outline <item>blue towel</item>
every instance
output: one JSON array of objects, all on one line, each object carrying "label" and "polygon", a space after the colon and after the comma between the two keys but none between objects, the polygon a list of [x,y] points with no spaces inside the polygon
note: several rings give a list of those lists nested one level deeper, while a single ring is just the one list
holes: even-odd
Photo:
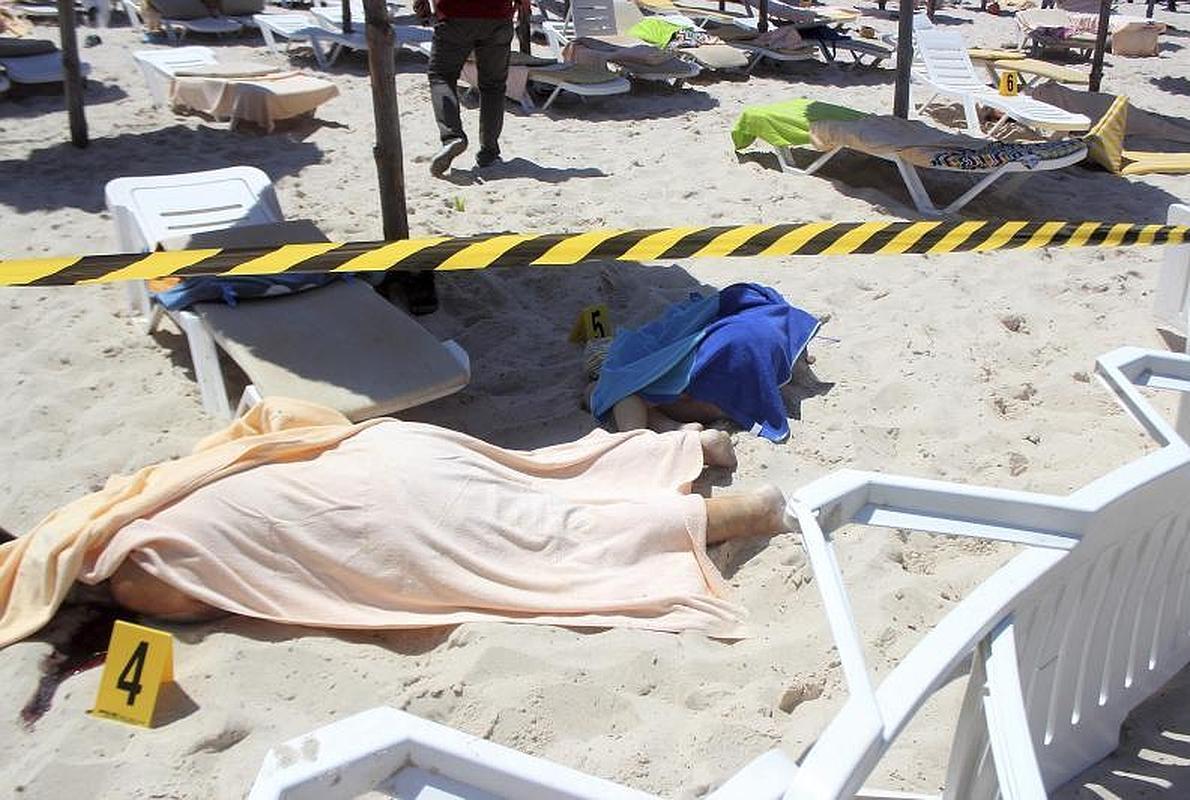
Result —
[{"label": "blue towel", "polygon": [[[227,278],[223,277],[197,277],[185,279],[175,287],[155,294],[154,298],[170,311],[185,309],[197,302],[222,302],[234,307],[239,300],[279,296],[296,293],[323,286],[335,280],[357,278],[357,273],[295,273],[264,276]],[[374,284],[376,280],[373,275],[382,278],[384,273],[370,273],[358,277]]]},{"label": "blue towel", "polygon": [[658,404],[675,401],[682,395],[718,406],[737,424],[775,442],[784,440],[790,433],[780,387],[791,379],[793,366],[821,325],[815,316],[788,304],[774,289],[754,284],[733,284],[711,298],[697,298],[669,309],[662,318],[636,331],[625,330],[616,336],[592,397],[592,413],[601,418],[621,399],[637,392],[649,402]]}]

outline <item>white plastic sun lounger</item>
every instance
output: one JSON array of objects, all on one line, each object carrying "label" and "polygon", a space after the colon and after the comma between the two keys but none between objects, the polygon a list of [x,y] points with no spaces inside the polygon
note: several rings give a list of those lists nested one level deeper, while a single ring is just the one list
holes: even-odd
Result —
[{"label": "white plastic sun lounger", "polygon": [[[1011,161],[989,169],[964,168],[945,166],[932,166],[927,169],[966,175],[978,176],[978,181],[942,208],[937,207],[922,181],[918,167],[898,155],[862,151],[866,155],[889,161],[895,165],[917,210],[925,215],[934,216],[954,214],[997,181],[1010,174],[1025,175],[1072,166],[1080,162],[1087,156],[1084,148],[1061,157],[1044,161],[1032,166],[1023,161]],[[783,171],[788,173],[814,175],[845,147],[836,147],[826,152],[804,169],[797,166],[792,157],[791,148],[773,147]]]},{"label": "white plastic sun lounger", "polygon": [[[541,20],[541,26],[555,58],[563,62],[563,49],[577,38],[617,36],[619,32],[613,0],[570,0],[565,20],[561,23],[549,19]],[[676,89],[685,80],[699,74],[701,70],[699,66],[674,56],[668,61],[655,67],[633,64],[617,64],[618,69],[627,76],[638,79],[671,83]],[[613,55],[608,60],[615,63]]]},{"label": "white plastic sun lounger", "polygon": [[176,71],[214,65],[218,62],[212,48],[202,46],[186,46],[177,48],[137,51],[132,54],[147,83],[154,107],[168,107],[171,83]]},{"label": "white plastic sun lounger", "polygon": [[973,136],[983,135],[978,114],[978,106],[983,105],[1001,112],[1004,116],[986,134],[993,137],[1013,120],[1029,128],[1046,132],[1087,130],[1091,127],[1091,120],[1083,115],[1073,113],[1023,95],[1005,97],[984,82],[975,70],[962,37],[956,33],[934,29],[915,31],[914,40],[926,73],[916,78],[927,94],[927,99],[917,104],[919,113],[940,97],[957,99],[963,106],[967,130]]},{"label": "white plastic sun lounger", "polygon": [[[161,17],[162,29],[171,43],[178,44],[189,33],[218,36],[238,33],[244,28],[240,22],[226,17],[206,16],[184,19]],[[145,31],[147,30],[142,19],[137,0],[121,0],[121,5],[129,19],[131,25]]]},{"label": "white plastic sun lounger", "polygon": [[[317,64],[321,67],[327,66],[327,54],[322,42],[327,40],[327,30],[306,13],[283,13],[279,14],[265,13],[254,15],[253,19],[261,33],[265,43],[271,54],[279,58],[288,54],[292,45],[300,43],[308,44],[311,48]],[[283,50],[279,48],[278,38],[286,42]]]},{"label": "white plastic sun lounger", "polygon": [[[471,373],[466,352],[454,342],[441,343],[406,313],[388,303],[363,281],[339,281],[292,295],[241,301],[235,306],[199,302],[187,310],[168,312],[186,335],[204,407],[213,416],[228,418],[232,413],[215,346],[221,347],[242,369],[252,382],[245,393],[240,409],[263,396],[285,396],[312,401],[338,410],[354,420],[391,413],[451,394],[467,385]],[[237,228],[284,223],[281,209],[267,175],[254,167],[234,167],[190,174],[116,179],[106,184],[106,202],[115,219],[122,250],[148,252],[177,237],[211,238],[209,232],[223,231],[234,241]],[[148,317],[151,331],[164,311],[151,300],[144,283],[129,284],[135,307]],[[220,242],[202,241],[201,246],[219,246]]]},{"label": "white plastic sun lounger", "polygon": [[[1190,392],[1190,356],[1124,347],[1097,359],[1098,375],[1160,447],[1065,497],[846,470],[825,477],[794,493],[789,505],[791,520],[798,523],[848,687],[848,700],[798,764],[776,749],[763,754],[708,796],[708,800],[802,800],[851,797],[926,798],[933,795],[863,789],[864,780],[922,705],[970,665],[967,688],[954,733],[943,798],[1029,800],[1041,798],[1113,750],[1126,715],[1190,662],[1190,504],[1190,448],[1136,390],[1138,385]],[[371,790],[397,797],[477,798],[640,798],[641,794],[390,709],[377,709],[322,728],[269,751],[249,799],[354,797]],[[1018,544],[1024,549],[958,603],[877,685],[872,680],[830,535],[851,523]]]},{"label": "white plastic sun lounger", "polygon": [[[322,31],[309,34],[313,40],[317,40],[330,46],[326,64],[333,64],[344,49],[366,51],[368,48],[362,7],[358,16],[353,13],[352,33],[345,33],[342,29],[342,6],[316,6],[310,10]],[[396,24],[392,26],[394,37],[394,47],[423,55],[422,45],[433,41],[433,30],[421,25]]]}]

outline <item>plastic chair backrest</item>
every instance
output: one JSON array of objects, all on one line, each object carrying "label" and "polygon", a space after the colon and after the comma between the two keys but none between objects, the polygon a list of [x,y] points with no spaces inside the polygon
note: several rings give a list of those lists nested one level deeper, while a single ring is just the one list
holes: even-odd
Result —
[{"label": "plastic chair backrest", "polygon": [[244,225],[265,224],[284,220],[278,201],[267,174],[253,167],[233,167],[223,169],[178,175],[119,178],[109,182],[105,189],[107,205],[116,218],[120,247],[126,251],[151,251],[162,241],[174,237]]},{"label": "plastic chair backrest", "polygon": [[143,60],[156,66],[171,75],[178,70],[217,64],[217,59],[212,49],[204,46],[187,46],[167,49],[148,51],[138,51],[134,56],[139,60]]},{"label": "plastic chair backrest", "polygon": [[917,30],[915,37],[917,48],[930,79],[939,85],[961,89],[973,88],[986,89],[986,83],[976,73],[967,51],[966,44],[960,35],[953,32],[935,29]]},{"label": "plastic chair backrest", "polygon": [[[1121,725],[1132,709],[1155,692],[1190,660],[1190,506],[1185,500],[1190,483],[1190,464],[1184,444],[1177,443],[1121,468],[1076,492],[1070,499],[1093,510],[1078,545],[1019,601],[1013,613],[1022,696],[1030,733],[1045,789],[1051,792],[1116,748]],[[950,765],[979,764],[964,780],[948,779],[947,797],[995,799],[1001,792],[989,746],[983,702],[967,702],[959,721]],[[967,692],[982,693],[983,687],[970,685]],[[990,702],[997,702],[996,687],[992,687]]]},{"label": "plastic chair backrest", "polygon": [[617,35],[617,27],[613,0],[571,0],[571,15],[574,32],[576,37],[591,36]]}]

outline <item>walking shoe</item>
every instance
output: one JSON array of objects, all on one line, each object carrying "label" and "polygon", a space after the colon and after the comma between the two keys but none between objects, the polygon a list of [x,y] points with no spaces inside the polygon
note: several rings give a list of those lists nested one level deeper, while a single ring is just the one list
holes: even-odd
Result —
[{"label": "walking shoe", "polygon": [[476,165],[482,168],[490,166],[500,160],[500,156],[499,151],[486,149],[482,149],[477,153],[476,160]]},{"label": "walking shoe", "polygon": [[444,143],[442,147],[432,159],[430,165],[430,171],[433,176],[440,177],[445,174],[454,159],[466,149],[468,143],[463,139],[453,139]]}]

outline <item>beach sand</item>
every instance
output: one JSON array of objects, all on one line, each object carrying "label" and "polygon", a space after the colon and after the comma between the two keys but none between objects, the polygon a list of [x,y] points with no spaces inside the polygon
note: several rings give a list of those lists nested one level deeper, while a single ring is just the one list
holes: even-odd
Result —
[{"label": "beach sand", "polygon": [[[327,722],[383,703],[597,775],[672,797],[697,797],[771,746],[800,754],[847,696],[800,543],[790,535],[718,549],[713,555],[751,616],[756,636],[733,644],[690,635],[489,624],[412,632],[340,634],[241,620],[174,628],[178,688],[152,731],[89,717],[100,673],[93,668],[65,681],[46,715],[29,729],[18,720],[53,641],[71,636],[81,612],[69,608],[45,631],[0,653],[0,790],[5,797],[235,798],[246,792],[267,748]],[[466,347],[475,373],[467,390],[403,415],[462,430],[508,447],[532,447],[577,438],[596,424],[580,408],[581,352],[565,338],[580,307],[602,301],[620,326],[641,324],[692,292],[750,280],[777,287],[791,303],[831,319],[812,348],[822,386],[797,390],[792,439],[779,445],[736,432],[740,469],[715,494],[775,483],[788,491],[845,466],[1051,493],[1067,492],[1147,451],[1149,441],[1092,378],[1094,357],[1120,345],[1166,347],[1149,314],[1161,251],[1133,249],[915,257],[836,257],[590,266],[441,275],[441,311],[421,319],[432,332]],[[735,156],[727,133],[743,106],[805,95],[882,113],[891,109],[893,72],[810,63],[782,72],[763,68],[748,81],[697,80],[680,92],[654,87],[529,117],[510,108],[502,142],[506,163],[479,176],[472,172],[473,150],[460,157],[450,180],[433,180],[426,169],[436,141],[423,62],[405,53],[397,75],[411,227],[415,234],[917,217],[891,164],[848,154],[815,177],[780,174],[771,155]],[[60,96],[0,101],[0,248],[5,257],[113,251],[116,233],[102,196],[108,179],[249,164],[269,173],[288,217],[313,219],[333,239],[381,238],[365,59],[347,55],[328,73],[343,91],[310,121],[268,137],[153,108],[130,51],[143,47],[134,31],[98,30],[104,44],[80,51],[93,68],[86,112],[93,142],[85,151],[70,147]],[[122,287],[0,289],[0,525],[20,534],[57,506],[100,486],[108,475],[181,454],[221,423],[203,414],[183,338],[169,325],[151,337],[125,309]],[[840,536],[840,555],[872,666],[884,674],[964,595],[1012,554],[1011,548],[915,533],[854,529]],[[1130,180],[1076,167],[984,193],[964,210],[967,217],[1163,222],[1168,204],[1190,200],[1190,177],[1154,176]],[[1132,720],[1118,754],[1067,786],[1061,796],[1173,796],[1188,791],[1190,680],[1186,672]],[[932,700],[879,766],[872,784],[931,791],[940,788],[963,680]],[[1160,58],[1108,58],[1104,87],[1147,109],[1189,117],[1190,37],[1168,35]],[[1016,41],[1014,21],[950,8],[940,14],[976,46]],[[259,39],[208,42],[222,58],[267,57]],[[1168,790],[1112,772],[1154,774],[1176,787]],[[958,191],[962,180],[930,175],[930,190]],[[1163,766],[1137,755],[1142,747],[1171,754]],[[864,20],[884,34],[896,23],[878,16]],[[1186,30],[1186,14],[1158,14]]]}]

